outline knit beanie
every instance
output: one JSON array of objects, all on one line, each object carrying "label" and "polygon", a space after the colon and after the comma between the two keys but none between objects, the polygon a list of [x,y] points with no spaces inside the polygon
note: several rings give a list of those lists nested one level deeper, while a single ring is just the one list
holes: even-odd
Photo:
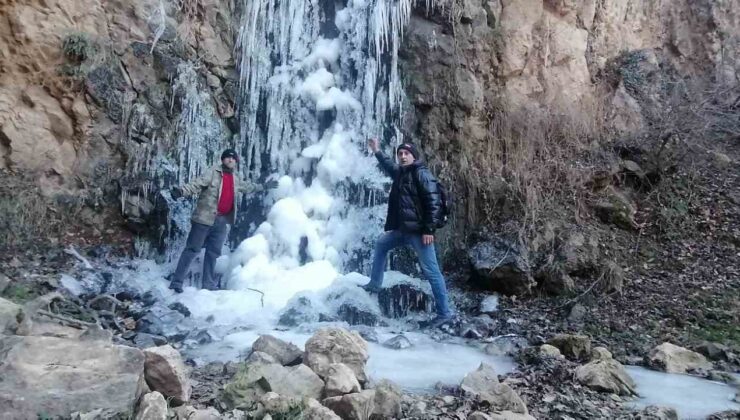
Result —
[{"label": "knit beanie", "polygon": [[235,150],[233,149],[225,149],[221,155],[221,160],[222,160],[228,157],[234,158],[237,162],[238,160],[238,156]]},{"label": "knit beanie", "polygon": [[402,144],[398,146],[396,150],[396,154],[398,154],[398,151],[402,150],[402,149],[407,151],[412,154],[412,156],[416,159],[420,158],[419,157],[418,151],[414,145],[410,143],[402,143]]}]

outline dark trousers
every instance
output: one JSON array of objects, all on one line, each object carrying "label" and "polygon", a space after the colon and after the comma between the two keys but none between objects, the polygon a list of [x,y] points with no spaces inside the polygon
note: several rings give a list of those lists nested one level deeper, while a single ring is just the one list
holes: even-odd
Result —
[{"label": "dark trousers", "polygon": [[188,236],[186,245],[181,255],[175,272],[172,278],[171,285],[182,287],[185,276],[192,261],[202,248],[206,247],[202,276],[202,285],[204,289],[213,290],[218,290],[218,284],[214,276],[214,269],[217,258],[221,255],[221,251],[228,232],[229,223],[226,217],[218,215],[212,226],[193,222]]}]

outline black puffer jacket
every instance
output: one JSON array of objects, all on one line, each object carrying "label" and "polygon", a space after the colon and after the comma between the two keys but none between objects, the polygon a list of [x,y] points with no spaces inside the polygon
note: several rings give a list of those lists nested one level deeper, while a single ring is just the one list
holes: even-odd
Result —
[{"label": "black puffer jacket", "polygon": [[443,211],[441,197],[437,181],[426,166],[418,160],[412,164],[405,167],[396,164],[381,152],[377,152],[375,155],[385,173],[393,179],[389,200],[387,217],[385,227],[385,231],[398,230],[411,233],[433,234],[441,219]]}]

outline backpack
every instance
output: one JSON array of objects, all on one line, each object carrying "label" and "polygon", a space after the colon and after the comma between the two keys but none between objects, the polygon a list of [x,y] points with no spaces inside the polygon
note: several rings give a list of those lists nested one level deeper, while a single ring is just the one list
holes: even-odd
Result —
[{"label": "backpack", "polygon": [[[440,195],[441,206],[442,204],[440,219],[435,227],[439,229],[445,227],[451,217],[451,213],[453,206],[452,198],[445,187],[434,174],[430,173],[433,177],[435,183],[437,184]],[[417,194],[420,189],[419,181],[418,176],[414,176],[414,180],[417,184],[416,183]]]}]

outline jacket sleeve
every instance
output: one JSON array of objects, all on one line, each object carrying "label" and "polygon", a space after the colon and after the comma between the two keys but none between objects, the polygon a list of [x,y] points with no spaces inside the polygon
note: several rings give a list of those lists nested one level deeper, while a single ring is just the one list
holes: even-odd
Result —
[{"label": "jacket sleeve", "polygon": [[214,172],[210,171],[205,174],[197,178],[189,183],[179,187],[184,197],[190,197],[199,194],[202,190],[210,185]]},{"label": "jacket sleeve", "polygon": [[442,207],[441,196],[437,182],[427,168],[422,168],[416,171],[417,179],[417,187],[422,209],[422,234],[433,234],[438,225]]},{"label": "jacket sleeve", "polygon": [[238,193],[245,194],[263,191],[263,186],[244,179],[240,179],[238,185]]},{"label": "jacket sleeve", "polygon": [[380,151],[379,151],[374,154],[379,163],[382,170],[390,177],[395,180],[398,175],[399,171],[399,166],[395,162]]}]

